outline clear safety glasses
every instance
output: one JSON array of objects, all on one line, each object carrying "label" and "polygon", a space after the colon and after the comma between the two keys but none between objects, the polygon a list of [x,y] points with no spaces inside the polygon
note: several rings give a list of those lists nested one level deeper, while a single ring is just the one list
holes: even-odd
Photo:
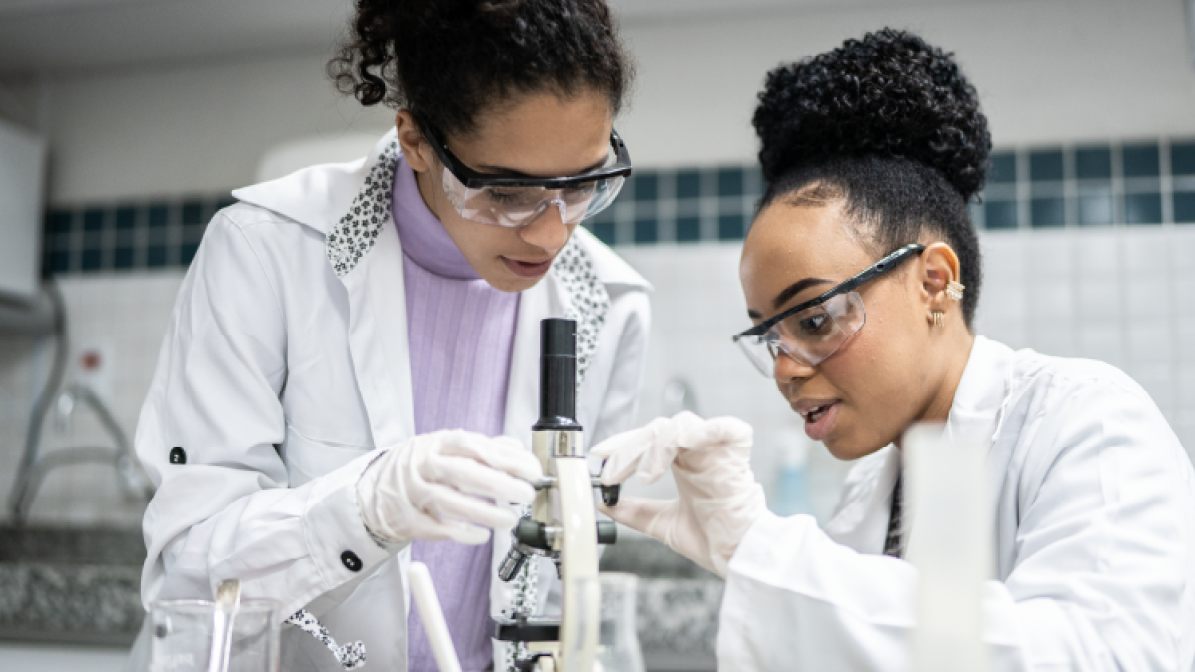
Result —
[{"label": "clear safety glasses", "polygon": [[528,224],[550,207],[557,207],[564,224],[575,224],[602,211],[613,202],[633,169],[626,145],[615,131],[611,131],[611,149],[605,165],[595,170],[574,176],[551,178],[512,176],[498,176],[476,172],[461,162],[449,149],[442,135],[431,125],[420,121],[420,127],[444,167],[442,183],[449,202],[461,216],[472,221],[506,227],[520,227]]},{"label": "clear safety glasses", "polygon": [[879,278],[896,268],[906,259],[926,249],[923,245],[909,244],[895,251],[855,276],[817,297],[786,310],[733,337],[736,342],[752,363],[763,375],[771,377],[777,358],[784,353],[799,363],[811,367],[816,366],[837,352],[843,344],[862,329],[866,321],[866,313],[861,295],[855,290],[870,281]]}]

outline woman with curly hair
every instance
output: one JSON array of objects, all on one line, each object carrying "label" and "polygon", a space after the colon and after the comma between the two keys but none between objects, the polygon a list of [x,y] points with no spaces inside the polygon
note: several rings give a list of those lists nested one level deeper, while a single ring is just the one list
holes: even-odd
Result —
[{"label": "woman with curly hair", "polygon": [[706,420],[683,414],[613,438],[591,452],[608,457],[603,482],[618,483],[635,474],[652,481],[671,467],[681,495],[674,502],[624,499],[609,515],[653,536],[726,578],[717,644],[720,670],[908,670],[918,574],[903,558],[918,548],[917,523],[903,516],[901,435],[914,423],[943,423],[947,436],[983,438],[995,544],[994,579],[985,585],[982,612],[994,670],[1191,670],[1195,643],[1195,473],[1180,443],[1149,396],[1125,374],[1104,363],[1016,351],[972,332],[982,275],[978,240],[965,205],[982,188],[991,141],[975,92],[950,56],[908,33],[884,30],[769,74],[754,117],[767,189],[742,251],[740,277],[753,327],[734,337],[805,423],[806,433],[842,460],[857,460],[834,517],[822,528],[809,515],[771,515],[748,464],[752,429],[734,417]]},{"label": "woman with curly hair", "polygon": [[283,631],[283,670],[349,669],[369,660],[369,670],[436,670],[423,623],[410,608],[404,572],[412,559],[429,566],[464,670],[508,669],[504,651],[489,639],[489,618],[517,612],[534,615],[552,604],[557,572],[549,561],[530,562],[511,584],[492,580],[521,510],[535,495],[527,480],[541,474],[528,446],[537,414],[539,326],[544,317],[570,317],[578,324],[579,419],[596,441],[626,429],[633,422],[649,328],[648,285],[639,275],[577,223],[609,206],[631,169],[629,153],[612,126],[631,85],[632,68],[604,0],[357,0],[350,38],[328,69],[340,88],[366,105],[385,104],[396,108],[395,126],[367,157],[349,164],[316,166],[233,193],[240,202],[216,214],[181,289],[139,425],[135,448],[158,488],[143,522],[149,550],[142,587],[145,605],[162,599],[211,598],[221,580],[239,578],[245,598],[275,598],[290,617]]}]

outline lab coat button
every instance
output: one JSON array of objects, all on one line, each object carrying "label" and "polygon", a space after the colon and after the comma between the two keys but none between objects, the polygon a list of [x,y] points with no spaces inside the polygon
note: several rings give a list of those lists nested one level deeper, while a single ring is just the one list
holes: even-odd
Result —
[{"label": "lab coat button", "polygon": [[186,453],[182,447],[173,447],[169,454],[169,462],[172,464],[186,464]]},{"label": "lab coat button", "polygon": [[346,551],[341,554],[341,559],[346,568],[353,572],[357,572],[361,570],[363,566],[361,559],[352,551]]}]

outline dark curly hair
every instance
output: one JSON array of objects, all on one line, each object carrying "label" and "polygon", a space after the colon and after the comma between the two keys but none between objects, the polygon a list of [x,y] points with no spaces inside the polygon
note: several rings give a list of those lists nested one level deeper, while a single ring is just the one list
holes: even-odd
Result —
[{"label": "dark curly hair", "polygon": [[852,221],[860,227],[877,258],[928,233],[942,237],[960,257],[961,281],[966,287],[962,307],[965,323],[971,327],[982,281],[980,246],[966,206],[983,188],[991,147],[990,134],[975,91],[950,56],[909,32],[883,29],[823,54],[769,71],[752,123],[761,141],[759,157],[767,187],[760,209],[779,199],[814,202],[841,198]]},{"label": "dark curly hair", "polygon": [[621,43],[613,17],[604,0],[358,0],[349,36],[327,68],[341,92],[354,95],[365,106],[383,103],[396,108],[405,108],[449,134],[467,134],[474,130],[478,114],[520,94],[551,91],[567,97],[591,88],[607,96],[614,114],[621,109],[633,75],[633,67]]}]

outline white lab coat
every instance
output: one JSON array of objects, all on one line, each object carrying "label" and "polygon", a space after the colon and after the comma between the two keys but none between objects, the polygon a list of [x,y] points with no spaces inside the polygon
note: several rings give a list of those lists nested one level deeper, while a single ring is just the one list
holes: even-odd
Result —
[{"label": "white lab coat", "polygon": [[[1195,643],[1195,478],[1190,461],[1154,403],[1125,373],[1095,361],[1046,357],[1030,350],[1015,351],[979,336],[975,343],[949,415],[947,431],[960,435],[980,431],[993,440],[986,463],[995,533],[995,579],[984,586],[985,637],[994,655],[991,670],[1190,671]],[[918,575],[910,563],[881,555],[900,456],[891,446],[862,460],[849,476],[842,504],[824,531],[806,514],[782,518],[769,514],[750,528],[729,564],[717,649],[720,669],[738,672],[804,670],[817,672],[908,671]],[[909,543],[915,554],[917,539],[915,521]]]},{"label": "white lab coat", "polygon": [[[211,598],[220,579],[239,577],[246,598],[267,597],[281,601],[283,618],[305,606],[340,643],[363,640],[368,656],[367,670],[406,670],[406,616],[411,601],[404,588],[409,546],[382,547],[369,536],[357,510],[355,486],[362,471],[381,449],[398,445],[415,434],[400,242],[389,214],[390,186],[397,149],[392,130],[369,156],[351,164],[314,166],[280,179],[233,192],[240,202],[216,214],[181,288],[138,428],[135,449],[158,489],[143,522],[148,554],[142,581],[143,603],[175,598]],[[542,318],[573,316],[603,288],[609,299],[602,320],[592,324],[598,337],[578,396],[578,414],[590,444],[631,427],[643,374],[649,329],[648,283],[582,227],[571,240],[573,265],[557,264],[545,279],[522,295],[517,320],[505,418],[505,434],[530,445],[530,429],[538,414],[539,323]],[[290,626],[283,628],[284,670],[338,670],[330,653],[315,639]],[[491,592],[492,617],[510,609],[514,591],[494,576]],[[556,580],[554,566],[541,560],[536,600],[541,610]],[[510,534],[494,535],[494,566],[508,552]],[[364,566],[355,572],[341,556],[353,552]],[[172,464],[169,456],[176,446],[185,453],[186,464]]]}]

